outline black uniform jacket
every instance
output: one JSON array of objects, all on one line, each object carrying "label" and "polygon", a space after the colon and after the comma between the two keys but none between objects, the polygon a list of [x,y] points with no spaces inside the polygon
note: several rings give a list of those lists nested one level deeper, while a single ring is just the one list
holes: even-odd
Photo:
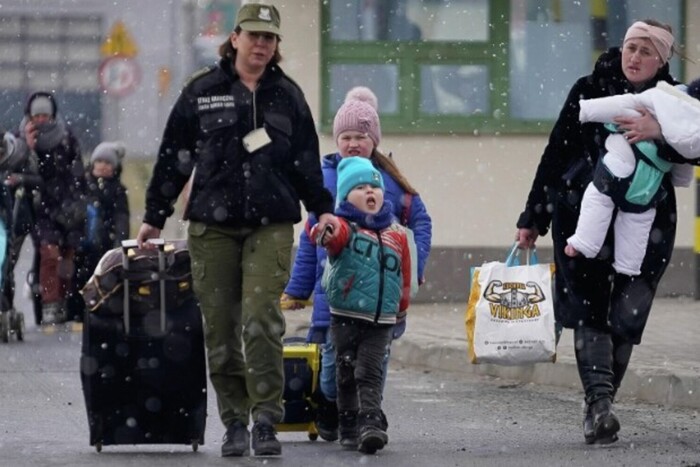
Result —
[{"label": "black uniform jacket", "polygon": [[[162,229],[167,217],[172,214],[175,201],[194,169],[194,175],[185,216],[188,220],[231,227],[254,227],[270,223],[289,222],[295,223],[301,220],[299,200],[303,201],[307,210],[317,215],[334,212],[332,196],[323,186],[318,139],[311,113],[300,88],[275,65],[268,66],[255,91],[251,92],[240,80],[228,59],[223,59],[218,66],[196,74],[184,88],[169,117],[150,184],[147,191],[144,222]],[[244,148],[242,139],[252,131],[264,127],[272,142],[250,153]]]}]

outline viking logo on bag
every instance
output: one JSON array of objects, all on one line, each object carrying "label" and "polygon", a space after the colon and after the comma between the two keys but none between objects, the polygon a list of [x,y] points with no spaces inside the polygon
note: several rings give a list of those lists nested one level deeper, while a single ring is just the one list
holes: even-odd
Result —
[{"label": "viking logo on bag", "polygon": [[501,262],[488,262],[473,270],[466,316],[466,325],[469,360],[473,363],[486,363],[506,365],[522,365],[540,362],[553,362],[556,358],[556,346],[555,323],[552,288],[553,264],[531,264],[523,266],[511,266]]},{"label": "viking logo on bag", "polygon": [[484,299],[490,302],[490,309],[492,318],[507,320],[519,320],[535,318],[541,317],[541,312],[537,304],[546,300],[544,293],[541,288],[537,283],[530,281],[526,283],[518,282],[514,282],[504,283],[499,280],[491,280],[487,286],[483,295]]}]

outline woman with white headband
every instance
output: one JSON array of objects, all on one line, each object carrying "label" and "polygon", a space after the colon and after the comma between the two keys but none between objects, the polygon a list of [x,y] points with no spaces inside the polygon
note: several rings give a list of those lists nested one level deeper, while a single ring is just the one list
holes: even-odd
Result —
[{"label": "woman with white headband", "polygon": [[[604,244],[596,258],[566,254],[567,239],[575,233],[583,195],[605,150],[605,141],[610,133],[602,123],[583,123],[579,120],[580,100],[642,92],[662,81],[675,85],[680,84],[670,75],[668,62],[674,50],[674,39],[670,27],[654,20],[637,21],[627,30],[622,46],[611,48],[600,56],[592,73],[579,79],[572,88],[553,129],[541,159],[524,209],[517,222],[516,240],[521,248],[533,248],[538,237],[551,229],[556,269],[555,311],[558,323],[574,330],[577,366],[585,395],[583,430],[586,444],[605,444],[617,441],[621,423],[611,407],[627,367],[633,347],[640,342],[658,284],[670,260],[676,229],[676,201],[670,173],[663,175],[660,188],[665,195],[658,200],[640,273],[635,276],[617,272],[613,267],[614,247],[612,228],[608,230]],[[655,143],[660,158],[668,162],[683,163],[688,162],[663,140],[660,125],[648,111],[640,110],[641,116],[618,118],[614,121],[631,144],[646,141]]]}]

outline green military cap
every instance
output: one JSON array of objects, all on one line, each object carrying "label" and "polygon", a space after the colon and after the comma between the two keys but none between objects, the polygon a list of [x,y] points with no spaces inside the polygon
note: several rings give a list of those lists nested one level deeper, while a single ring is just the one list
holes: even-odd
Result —
[{"label": "green military cap", "polygon": [[235,27],[239,27],[243,30],[253,32],[267,32],[280,35],[280,16],[278,11],[275,6],[256,3],[250,3],[242,5],[237,14]]}]

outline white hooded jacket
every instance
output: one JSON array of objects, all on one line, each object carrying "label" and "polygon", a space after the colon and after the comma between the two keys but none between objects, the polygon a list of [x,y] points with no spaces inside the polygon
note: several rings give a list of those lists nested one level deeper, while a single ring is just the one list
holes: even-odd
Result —
[{"label": "white hooded jacket", "polygon": [[[645,108],[659,121],[664,139],[682,156],[688,159],[694,159],[700,157],[700,101],[664,81],[659,81],[656,87],[638,94],[626,94],[586,100],[580,100],[580,109],[579,118],[581,122],[596,122],[605,123],[612,122],[617,117],[637,117],[641,115],[636,109]],[[674,164],[672,170],[672,181],[675,186],[690,186],[693,179],[693,166],[688,164]]]}]

